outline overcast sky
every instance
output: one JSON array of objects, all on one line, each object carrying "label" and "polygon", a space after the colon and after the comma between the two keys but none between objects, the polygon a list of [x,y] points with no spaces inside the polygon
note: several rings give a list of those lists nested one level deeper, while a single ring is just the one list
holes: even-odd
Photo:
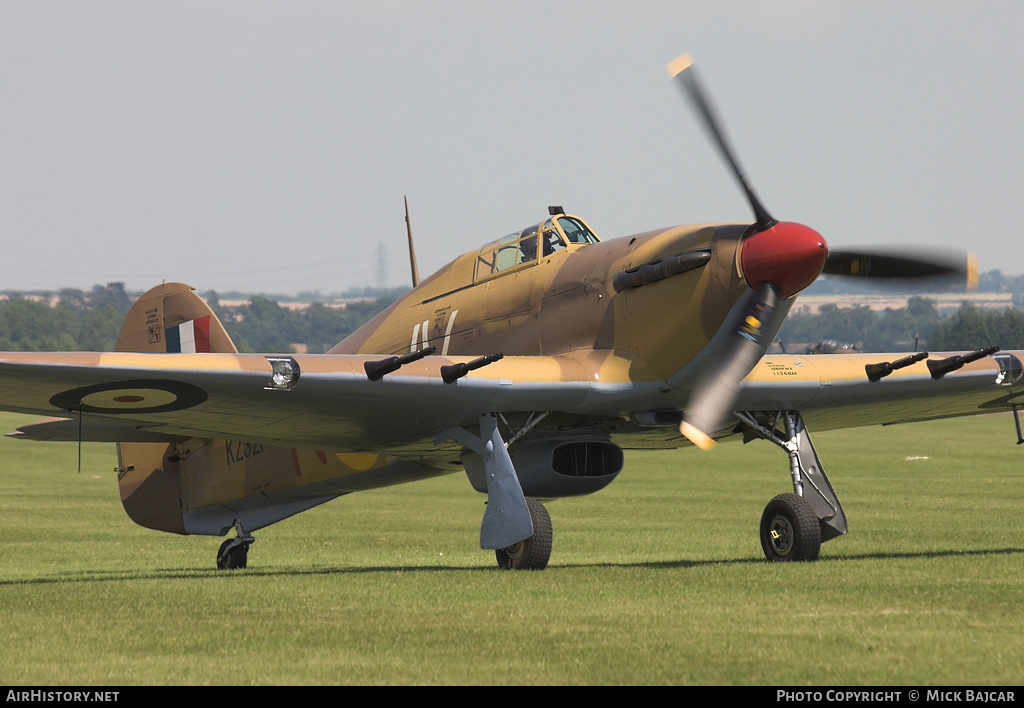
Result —
[{"label": "overcast sky", "polygon": [[964,246],[977,253],[981,271],[1024,272],[1021,196],[1024,185],[1024,1],[998,1],[601,1],[388,0],[312,2],[258,0],[92,1],[0,0],[0,224],[5,256],[0,261],[0,289],[81,288],[118,280],[135,290],[173,279],[204,289],[289,293],[378,284],[378,249],[387,252],[386,285],[410,282],[402,198],[407,195],[423,277],[463,252],[545,218],[550,203],[584,218],[603,239],[689,222],[750,220],[747,205],[664,69],[669,60],[690,51],[762,200],[775,217],[814,226],[833,247],[906,243],[921,249]]}]

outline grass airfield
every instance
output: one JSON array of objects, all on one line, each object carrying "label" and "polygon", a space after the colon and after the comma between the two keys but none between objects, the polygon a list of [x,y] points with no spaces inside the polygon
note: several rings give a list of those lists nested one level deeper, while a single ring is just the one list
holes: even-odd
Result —
[{"label": "grass airfield", "polygon": [[[0,438],[0,672],[2,685],[451,684],[740,684],[763,685],[1019,685],[1024,675],[1024,446],[1017,447],[1012,417],[994,416],[881,428],[815,434],[814,442],[848,515],[851,533],[823,545],[819,563],[771,564],[764,561],[756,532],[763,507],[773,495],[791,490],[786,455],[766,442],[720,445],[713,451],[627,452],[626,469],[610,487],[590,497],[550,502],[555,546],[546,572],[503,573],[477,544],[484,500],[461,474],[342,498],[258,532],[245,571],[215,571],[214,556],[221,539],[164,534],[136,527],[119,506],[113,445],[84,444],[80,474],[75,443],[29,443]],[[0,413],[0,433],[14,429],[24,417]]]}]

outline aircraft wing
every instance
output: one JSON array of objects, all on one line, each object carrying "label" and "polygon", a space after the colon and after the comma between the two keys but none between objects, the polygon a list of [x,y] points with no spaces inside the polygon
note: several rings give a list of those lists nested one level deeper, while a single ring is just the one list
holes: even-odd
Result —
[{"label": "aircraft wing", "polygon": [[[343,451],[401,452],[436,448],[435,436],[460,426],[475,426],[482,412],[545,411],[583,415],[624,416],[647,409],[676,405],[660,390],[663,384],[635,360],[591,352],[579,355],[506,357],[449,384],[442,380],[442,367],[470,361],[469,357],[428,356],[376,381],[369,380],[363,365],[381,358],[361,355],[164,354],[115,353],[0,353],[0,409],[65,419],[81,416],[87,423],[86,440],[167,440],[194,437],[257,441],[284,446]],[[764,356],[741,384],[736,411],[799,410],[814,430],[923,420],[1005,410],[1024,393],[1024,386],[1012,386],[1020,377],[1021,351],[982,358],[935,380],[923,360],[872,383],[866,376],[865,365],[906,355],[857,354],[808,356],[774,355]],[[290,361],[299,377],[285,386],[274,384],[274,361]],[[65,423],[62,439],[74,439],[74,431]]]},{"label": "aircraft wing", "polygon": [[[363,365],[382,357],[351,355],[173,354],[104,353],[0,353],[0,410],[76,419],[80,411],[93,430],[98,423],[108,424],[104,439],[118,439],[119,431],[132,431],[131,440],[201,437],[247,440],[314,449],[391,451],[430,441],[434,435],[456,426],[477,424],[480,413],[506,411],[572,411],[586,404],[595,376],[584,363],[567,357],[508,357],[448,384],[441,377],[441,367],[470,361],[469,357],[426,357],[372,382]],[[289,361],[299,376],[290,385],[274,386],[274,361]]]},{"label": "aircraft wing", "polygon": [[[876,381],[869,380],[865,366],[912,357],[914,353],[810,355],[766,355],[743,381],[736,405],[737,410],[755,411],[798,410],[813,430],[908,422],[1009,410],[1024,394],[1024,385],[1020,385],[1022,351],[982,357],[938,378],[933,377],[926,360],[914,362]],[[934,362],[966,353],[932,353],[929,358]]]}]

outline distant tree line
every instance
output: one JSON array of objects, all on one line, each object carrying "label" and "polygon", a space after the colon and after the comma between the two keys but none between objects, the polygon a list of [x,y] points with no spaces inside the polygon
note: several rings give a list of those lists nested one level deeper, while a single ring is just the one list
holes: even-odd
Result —
[{"label": "distant tree line", "polygon": [[[125,315],[135,299],[126,292],[123,283],[112,283],[105,286],[95,286],[91,292],[68,288],[62,289],[57,295],[50,294],[42,299],[19,296],[0,302],[0,351],[113,351]],[[48,303],[55,299],[53,306]]]},{"label": "distant tree line", "polygon": [[[942,350],[971,350],[997,345],[1005,349],[1024,349],[1024,312],[1014,307],[984,310],[967,301],[962,302],[959,310],[951,315],[941,316],[933,299],[913,295],[904,308],[889,308],[879,311],[860,305],[841,307],[834,304],[822,304],[815,314],[805,307],[791,312],[779,333],[783,345],[808,344],[827,339],[833,339],[854,345],[857,350],[880,352]],[[790,353],[801,353],[790,348]]]},{"label": "distant tree line", "polygon": [[946,319],[937,326],[932,336],[930,347],[934,350],[959,350],[976,349],[993,345],[997,345],[1005,349],[1024,349],[1024,312],[1015,308],[1008,308],[1000,310],[982,310],[970,303],[964,302],[958,312]]},{"label": "distant tree line", "polygon": [[324,353],[395,301],[407,289],[399,288],[379,294],[375,297],[347,302],[342,308],[319,302],[314,302],[300,308],[287,307],[265,296],[251,296],[246,304],[235,306],[224,306],[215,292],[204,293],[204,298],[220,319],[239,350],[243,352],[292,352],[295,345],[302,345],[307,353]]},{"label": "distant tree line", "polygon": [[[940,315],[934,299],[912,295],[904,308],[875,311],[860,305],[841,307],[834,304],[821,305],[815,313],[797,303],[778,336],[785,345],[804,345],[828,339],[849,343],[863,351],[905,351],[920,350],[969,350],[995,345],[1008,349],[1024,349],[1024,311],[1013,307],[997,310],[983,310],[966,301],[953,315]],[[7,300],[0,300],[0,351],[113,351],[125,315],[140,293],[127,293],[123,283],[111,283],[85,291],[70,288],[31,296],[7,292]],[[202,293],[241,352],[290,352],[299,347],[310,353],[324,353],[397,299],[406,289],[398,288],[346,303],[342,308],[319,301],[293,308],[265,295],[249,296],[246,303],[226,306],[216,292]]]},{"label": "distant tree line", "polygon": [[[906,308],[874,311],[864,306],[840,307],[831,304],[820,306],[815,314],[804,308],[792,311],[779,335],[782,341],[811,343],[830,338],[853,344],[863,351],[912,351],[916,341],[918,350],[968,350],[997,345],[1005,349],[1024,349],[1024,275],[1006,275],[997,269],[979,274],[977,291],[983,293],[1011,293],[1012,307],[1000,309],[981,309],[967,301],[962,302],[959,311],[951,315],[940,315],[934,301],[927,297],[909,296]],[[818,280],[808,290],[808,294],[861,294],[880,290],[868,290],[849,279],[824,277]],[[899,285],[888,288],[884,291],[893,294],[900,291]],[[917,285],[906,283],[906,291],[912,293]],[[931,292],[943,292],[943,287],[934,287]],[[944,291],[955,291],[955,286],[951,285]]]},{"label": "distant tree line", "polygon": [[898,309],[890,308],[880,311],[861,305],[842,307],[830,303],[821,305],[816,314],[805,307],[800,307],[798,298],[796,307],[790,313],[779,334],[779,339],[784,343],[812,343],[824,339],[833,339],[852,344],[861,351],[912,351],[917,340],[929,341],[941,318],[934,300],[914,295],[909,299],[906,307]]},{"label": "distant tree line", "polygon": [[[129,294],[122,283],[111,283],[104,286],[96,286],[90,291],[63,289],[58,293],[24,294],[7,292],[7,300],[0,300],[0,351],[113,351],[125,316],[140,293]],[[393,302],[405,288],[377,292],[377,296],[348,302],[341,308],[317,301],[300,308],[285,307],[265,296],[250,296],[248,302],[240,305],[223,305],[216,292],[204,293],[204,298],[221,320],[239,350],[245,352],[293,352],[298,345],[310,353],[322,353],[336,344]]]}]

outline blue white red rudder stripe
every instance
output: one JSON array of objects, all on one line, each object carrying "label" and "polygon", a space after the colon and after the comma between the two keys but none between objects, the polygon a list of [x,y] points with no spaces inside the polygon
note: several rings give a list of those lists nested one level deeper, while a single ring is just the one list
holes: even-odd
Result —
[{"label": "blue white red rudder stripe", "polygon": [[171,353],[211,353],[210,342],[210,317],[209,315],[191,320],[165,330],[166,338],[166,352]]}]

